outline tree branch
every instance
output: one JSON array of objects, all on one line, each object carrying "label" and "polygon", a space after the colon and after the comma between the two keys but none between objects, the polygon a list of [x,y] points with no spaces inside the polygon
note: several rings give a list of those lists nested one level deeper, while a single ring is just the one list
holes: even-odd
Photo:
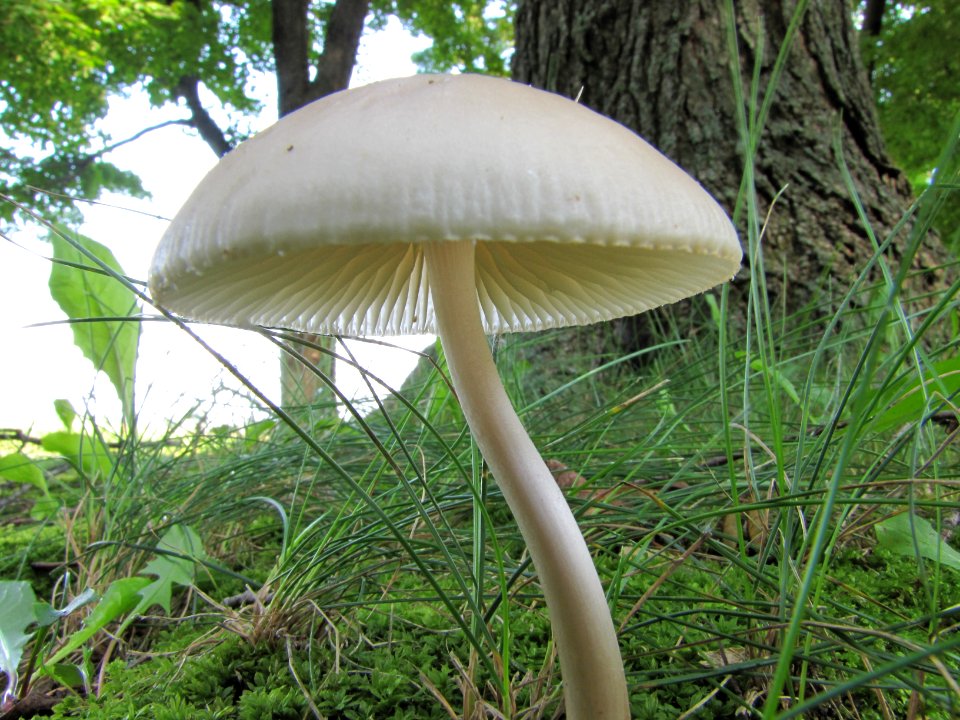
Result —
[{"label": "tree branch", "polygon": [[278,94],[278,109],[280,118],[303,105],[309,83],[309,58],[310,38],[307,19],[308,0],[273,0],[271,4],[273,53],[276,65]]},{"label": "tree branch", "polygon": [[201,103],[198,92],[199,80],[196,76],[183,76],[174,89],[174,97],[184,99],[191,114],[190,125],[198,131],[202,139],[208,144],[218,157],[221,157],[231,150],[232,146],[223,133]]},{"label": "tree branch", "polygon": [[337,0],[326,28],[323,53],[320,59],[317,76],[311,87],[311,100],[347,88],[350,79],[369,6],[369,0]]},{"label": "tree branch", "polygon": [[311,42],[308,19],[308,0],[272,0],[272,39],[277,71],[279,116],[283,116],[312,101],[348,86],[369,6],[369,0],[336,0],[325,30],[324,49],[319,61],[315,79],[310,81],[309,53]]},{"label": "tree branch", "polygon": [[113,151],[122,146],[131,143],[152,132],[169,126],[178,125],[193,126],[192,119],[178,119],[174,120],[168,120],[145,128],[128,137],[108,145],[93,154],[97,157]]},{"label": "tree branch", "polygon": [[863,30],[868,36],[873,37],[879,36],[882,26],[882,22],[886,4],[886,0],[867,0],[864,11]]}]

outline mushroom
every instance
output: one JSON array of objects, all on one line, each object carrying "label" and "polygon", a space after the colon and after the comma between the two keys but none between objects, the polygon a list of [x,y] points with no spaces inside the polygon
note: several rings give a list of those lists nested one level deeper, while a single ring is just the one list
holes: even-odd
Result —
[{"label": "mushroom", "polygon": [[318,333],[378,335],[437,332],[468,425],[519,526],[541,584],[560,657],[569,719],[628,718],[628,693],[614,624],[591,555],[569,506],[507,398],[489,350],[487,334],[587,324],[634,314],[696,294],[731,278],[740,266],[741,251],[734,228],[722,209],[694,180],[628,129],[568,99],[507,80],[473,75],[419,75],[335,93],[292,113],[227,155],[203,180],[170,225],[155,254],[150,273],[150,289],[158,304],[196,320],[243,326],[273,326]]}]

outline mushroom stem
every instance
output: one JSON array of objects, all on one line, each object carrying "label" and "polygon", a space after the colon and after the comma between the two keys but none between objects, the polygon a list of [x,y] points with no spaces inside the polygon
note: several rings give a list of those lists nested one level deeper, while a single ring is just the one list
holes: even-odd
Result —
[{"label": "mushroom stem", "polygon": [[482,325],[476,288],[474,241],[428,242],[423,247],[438,331],[452,380],[470,429],[517,522],[539,576],[558,649],[565,686],[566,717],[573,720],[629,718],[629,706],[625,676],[614,626],[599,578],[584,539],[565,498],[517,416],[499,378]]}]

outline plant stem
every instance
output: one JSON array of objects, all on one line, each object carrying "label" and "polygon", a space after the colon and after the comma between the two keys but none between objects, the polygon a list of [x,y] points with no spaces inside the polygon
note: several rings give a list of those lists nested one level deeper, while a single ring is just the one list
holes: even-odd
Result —
[{"label": "plant stem", "polygon": [[565,686],[566,717],[572,720],[629,718],[629,706],[625,676],[616,634],[604,592],[586,544],[568,504],[516,414],[499,378],[482,326],[475,277],[475,248],[472,240],[424,244],[424,252],[438,332],[455,389],[470,429],[521,530],[540,580],[558,649]]}]

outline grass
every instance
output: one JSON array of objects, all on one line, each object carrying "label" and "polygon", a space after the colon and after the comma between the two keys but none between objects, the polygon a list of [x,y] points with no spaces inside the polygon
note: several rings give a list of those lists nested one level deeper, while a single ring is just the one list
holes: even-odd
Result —
[{"label": "grass", "polygon": [[[763,303],[752,328],[726,322],[727,294],[701,305],[696,334],[686,335],[686,323],[664,319],[657,344],[637,359],[588,355],[571,364],[568,354],[549,359],[541,350],[561,337],[513,339],[497,352],[505,377],[545,458],[573,473],[570,494],[615,611],[636,717],[952,717],[960,709],[957,569],[922,554],[918,542],[882,544],[877,528],[899,515],[926,519],[955,548],[960,477],[956,446],[956,288],[909,304],[885,281],[863,281],[832,316],[815,309],[778,321]],[[85,649],[95,676],[89,697],[71,696],[54,711],[58,717],[553,717],[560,709],[557,668],[542,599],[512,520],[482,466],[442,373],[442,360],[369,415],[335,420],[332,406],[276,414],[273,422],[207,434],[175,435],[116,454],[116,470],[109,477],[51,463],[47,468],[70,512],[53,521],[4,526],[4,577],[29,577],[44,597],[63,599],[144,571],[165,528],[185,524],[201,533],[205,556],[193,583],[177,592],[169,615],[156,607],[130,627],[120,645],[103,634]],[[62,561],[50,576],[29,575],[30,559],[50,557],[51,533]],[[6,522],[32,501],[16,495],[3,505]],[[528,387],[555,381],[553,391],[531,397]],[[289,335],[269,334],[277,343],[296,349]],[[231,601],[249,588],[248,603]],[[59,638],[77,628],[65,621]]]},{"label": "grass", "polygon": [[[889,238],[873,237],[875,260],[843,293],[786,316],[768,300],[761,274],[659,318],[652,346],[630,357],[590,349],[577,357],[568,333],[503,339],[496,352],[505,382],[543,457],[559,470],[601,574],[620,634],[636,718],[948,718],[960,715],[960,571],[949,550],[960,547],[960,460],[957,449],[958,281],[932,295],[909,297],[910,259],[956,186],[956,132],[945,148],[938,179]],[[109,465],[44,458],[42,468],[63,509],[55,516],[28,518],[37,496],[13,484],[0,485],[0,575],[25,580],[58,608],[90,586],[102,592],[115,580],[144,574],[159,557],[185,562],[168,610],[155,604],[117,637],[99,632],[71,658],[86,673],[80,685],[67,691],[41,679],[36,687],[60,700],[53,717],[143,718],[553,718],[562,713],[557,662],[537,581],[509,513],[481,463],[444,376],[442,360],[422,363],[414,378],[371,413],[339,419],[334,397],[311,408],[281,410],[260,396],[272,419],[246,427],[189,432],[175,426],[160,441],[99,437]],[[752,158],[772,96],[738,85],[741,133],[747,155],[739,209],[752,268],[762,268],[762,221],[753,192]],[[194,528],[203,542],[203,553],[158,555],[158,540],[173,526]],[[47,656],[77,629],[88,608],[60,621],[37,654]],[[285,333],[262,331],[276,345],[302,358],[300,340]],[[903,260],[891,264],[886,250],[896,242]]]}]

